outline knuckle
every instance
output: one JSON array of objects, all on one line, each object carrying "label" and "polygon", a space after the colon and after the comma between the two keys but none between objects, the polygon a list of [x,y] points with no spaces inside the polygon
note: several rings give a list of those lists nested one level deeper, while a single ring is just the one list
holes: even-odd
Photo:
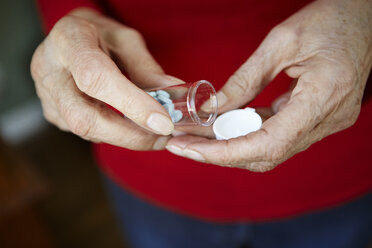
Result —
[{"label": "knuckle", "polygon": [[46,121],[50,123],[54,124],[54,120],[50,114],[44,111],[43,110],[43,115]]},{"label": "knuckle", "polygon": [[63,123],[64,122],[60,120],[58,115],[55,111],[55,110],[45,106],[43,102],[42,103],[42,107],[43,115],[46,121],[57,127],[61,130],[64,131],[68,131],[68,130]]},{"label": "knuckle", "polygon": [[249,83],[249,74],[248,69],[244,68],[241,68],[238,72],[234,73],[230,79],[232,83],[231,85],[230,83],[230,87],[233,92],[240,95],[243,95],[249,92],[250,87],[248,81]]},{"label": "knuckle", "polygon": [[42,51],[41,46],[44,44],[42,44],[38,46],[38,47],[35,51],[32,57],[30,65],[30,69],[31,75],[34,80],[40,79],[42,77],[41,73],[42,65],[41,59],[42,61]]},{"label": "knuckle", "polygon": [[132,46],[145,45],[145,40],[141,33],[135,29],[128,27],[121,27],[115,30],[114,42],[116,46]]},{"label": "knuckle", "polygon": [[49,122],[54,124],[55,123],[55,119],[53,115],[52,115],[50,111],[48,111],[46,107],[45,108],[43,104],[42,103],[43,108],[42,109],[44,118]]},{"label": "knuckle", "polygon": [[66,16],[62,18],[54,25],[54,26],[48,36],[48,38],[55,42],[60,42],[64,40],[70,38],[66,35],[70,33],[70,27],[74,27],[74,25],[71,25],[74,21],[75,18],[70,16]]},{"label": "knuckle", "polygon": [[91,132],[91,128],[90,127],[89,122],[77,115],[75,115],[67,119],[67,124],[72,133],[82,137],[89,137]]},{"label": "knuckle", "polygon": [[272,162],[252,162],[254,163],[250,163],[246,165],[245,164],[245,169],[247,169],[254,172],[266,172],[271,170],[275,168],[277,164],[276,164]]},{"label": "knuckle", "polygon": [[58,73],[53,72],[46,74],[44,77],[35,84],[36,88],[40,89],[40,93],[48,94],[55,102],[59,102],[60,98],[60,92],[58,89],[58,84],[63,83],[60,78]]},{"label": "knuckle", "polygon": [[35,84],[35,92],[37,97],[41,100],[42,100],[44,96],[42,95],[44,95],[40,86],[36,83]]},{"label": "knuckle", "polygon": [[353,111],[351,118],[349,118],[348,128],[349,127],[350,127],[354,125],[358,119],[361,109],[361,105],[358,105],[355,111]]},{"label": "knuckle", "polygon": [[244,148],[240,145],[241,144],[233,141],[235,140],[225,140],[223,144],[222,154],[218,151],[215,152],[219,154],[215,154],[216,158],[221,156],[221,164],[228,165],[234,167],[242,167],[244,164],[246,159],[245,154],[246,156]]},{"label": "knuckle", "polygon": [[339,76],[335,79],[334,84],[335,85],[334,88],[336,88],[339,93],[340,97],[342,98],[354,91],[355,87],[355,82],[357,82],[357,78],[356,75],[358,75],[350,70],[344,69],[346,70],[339,71],[338,74]]},{"label": "knuckle", "polygon": [[95,25],[94,25],[90,22],[82,18],[75,16],[71,15],[67,15],[63,17],[55,24],[55,25],[52,30],[55,34],[61,34],[63,35],[67,33],[71,33],[70,31],[82,30],[82,31],[86,30],[90,31],[94,31],[96,30]]},{"label": "knuckle", "polygon": [[231,167],[239,167],[239,163],[236,162],[232,157],[228,155],[229,156],[225,156],[221,157],[220,161],[218,162],[223,165],[227,165]]},{"label": "knuckle", "polygon": [[51,31],[48,36],[48,40],[60,47],[69,46],[71,50],[72,48],[67,44],[71,44],[72,41],[78,43],[82,36],[89,37],[96,37],[97,33],[97,29],[96,26],[88,21],[76,16],[67,15],[59,20],[55,25]]},{"label": "knuckle", "polygon": [[144,39],[141,33],[135,29],[127,27],[125,29],[125,34],[128,36],[132,37],[133,39],[140,40],[144,40]]},{"label": "knuckle", "polygon": [[68,107],[64,109],[63,114],[67,125],[70,131],[75,134],[79,136],[84,138],[93,137],[94,133],[95,120],[93,115],[86,111],[82,111],[76,108],[72,107]]},{"label": "knuckle", "polygon": [[286,160],[288,151],[287,147],[283,146],[276,146],[269,150],[269,151],[264,162],[269,164],[271,163],[276,165],[281,163]]},{"label": "knuckle", "polygon": [[31,61],[30,68],[31,75],[34,81],[38,79],[39,77],[40,79],[40,74],[38,70],[39,68],[38,64],[37,63],[36,58],[33,56]]},{"label": "knuckle", "polygon": [[[76,64],[75,75],[75,80],[77,85],[80,90],[90,95],[97,95],[101,91],[104,84],[103,81],[105,80],[102,66],[96,59],[92,59],[91,52],[86,52],[88,53],[83,54],[77,58],[74,64]],[[88,61],[90,62],[83,62]]]},{"label": "knuckle", "polygon": [[319,52],[317,56],[318,61],[318,65],[316,68],[316,73],[308,73],[313,76],[313,81],[320,82],[325,85],[331,89],[345,89],[349,90],[353,88],[355,84],[358,80],[358,75],[360,74],[353,64],[353,62],[349,59],[345,59],[345,57],[341,55],[336,56],[333,50],[324,50]]},{"label": "knuckle", "polygon": [[361,110],[361,106],[359,105],[355,107],[354,110],[349,112],[348,118],[343,118],[343,121],[339,122],[339,126],[337,131],[340,131],[348,128],[354,125],[358,119]]},{"label": "knuckle", "polygon": [[130,136],[127,142],[127,147],[128,149],[140,151],[145,150],[151,150],[156,140],[153,135],[147,135],[147,138],[145,135],[145,137],[140,134],[136,135]]},{"label": "knuckle", "polygon": [[280,24],[275,27],[269,32],[268,37],[271,40],[275,40],[278,42],[282,42],[282,45],[287,45],[288,43],[292,44],[296,44],[297,41],[300,35],[301,31],[300,29],[296,28],[292,25],[291,25],[284,23]]},{"label": "knuckle", "polygon": [[348,88],[352,87],[357,80],[357,76],[355,76],[359,74],[348,65],[344,62],[337,62],[332,60],[329,55],[325,54],[324,56],[328,56],[327,61],[324,61],[321,65],[321,69],[319,69],[322,76],[323,75],[328,75],[328,77],[325,77],[324,80],[325,81],[332,85],[336,87],[344,88]]},{"label": "knuckle", "polygon": [[125,111],[125,115],[130,119],[133,121],[137,122],[139,121],[140,122],[145,119],[145,117],[149,115],[148,110],[144,107],[143,103],[139,102],[135,96],[127,96],[120,101],[121,111]]}]

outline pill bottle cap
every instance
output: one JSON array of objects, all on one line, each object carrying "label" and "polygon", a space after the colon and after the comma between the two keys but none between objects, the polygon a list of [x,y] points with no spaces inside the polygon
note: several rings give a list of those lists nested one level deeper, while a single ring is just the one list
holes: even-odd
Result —
[{"label": "pill bottle cap", "polygon": [[255,109],[248,107],[244,109],[238,109],[229,111],[219,116],[214,123],[213,130],[217,140],[225,140],[242,136],[260,129],[262,125],[262,120],[260,116],[255,112]]}]

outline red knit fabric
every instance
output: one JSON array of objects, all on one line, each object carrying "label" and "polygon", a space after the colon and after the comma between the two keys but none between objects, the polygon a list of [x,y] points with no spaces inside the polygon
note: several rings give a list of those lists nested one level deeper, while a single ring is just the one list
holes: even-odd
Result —
[{"label": "red knit fabric", "polygon": [[[117,182],[141,197],[156,204],[178,212],[206,219],[219,221],[260,220],[290,216],[341,203],[354,198],[372,189],[372,161],[370,153],[369,143],[372,132],[372,102],[368,99],[364,102],[359,119],[353,127],[326,138],[285,162],[272,171],[264,173],[255,173],[240,169],[225,168],[196,162],[175,156],[166,151],[136,152],[104,144],[94,146],[95,155],[103,170]],[[148,0],[105,1],[105,10],[127,25],[135,28],[143,34],[151,52],[167,73],[176,76],[189,82],[205,79],[213,83],[218,90],[230,75],[241,65],[258,46],[269,30],[305,5],[309,1],[287,0],[279,1],[229,0],[181,0],[177,1],[167,0],[152,1]],[[91,6],[98,10],[98,5],[82,0],[55,1],[39,0],[40,6],[48,30],[62,16],[70,10],[79,6]],[[269,106],[272,100],[287,90],[291,80],[281,73],[249,106]]]},{"label": "red knit fabric", "polygon": [[79,7],[85,7],[94,9],[98,11],[102,12],[100,6],[96,4],[94,0],[69,0],[65,1],[61,0],[37,0],[39,9],[43,22],[43,26],[46,33],[48,33],[57,21],[62,17],[72,10]]}]

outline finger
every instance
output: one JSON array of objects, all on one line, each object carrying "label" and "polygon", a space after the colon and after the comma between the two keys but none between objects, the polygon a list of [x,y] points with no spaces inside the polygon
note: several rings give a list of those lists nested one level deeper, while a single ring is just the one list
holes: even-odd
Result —
[{"label": "finger", "polygon": [[159,136],[139,127],[131,121],[120,116],[112,110],[107,108],[105,105],[97,103],[98,102],[84,100],[79,103],[75,102],[73,107],[63,109],[62,114],[66,120],[68,126],[71,132],[85,139],[97,142],[102,142],[134,150],[160,150],[164,148],[170,136]]},{"label": "finger", "polygon": [[308,138],[307,134],[319,123],[326,113],[321,111],[321,105],[314,95],[312,87],[314,85],[304,82],[300,82],[293,91],[290,99],[287,105],[276,114],[263,123],[262,129],[241,137],[224,141],[208,140],[208,139],[192,136],[187,136],[175,137],[170,140],[167,145],[168,150],[181,156],[208,163],[243,168],[255,171],[266,171],[272,169],[278,164],[284,161],[297,152],[306,148],[304,140]]},{"label": "finger", "polygon": [[247,103],[256,97],[269,82],[281,71],[291,63],[288,58],[291,58],[295,51],[296,47],[294,43],[294,39],[292,34],[281,27],[277,27],[271,31],[259,47],[245,63],[230,77],[226,83],[217,94],[220,112],[224,112],[227,110],[237,108]]},{"label": "finger", "polygon": [[120,68],[127,72],[131,80],[132,81],[141,88],[152,88],[161,87],[178,84],[184,84],[185,82],[173,76],[165,75],[163,70],[150,53],[147,48],[144,40],[140,33],[135,30],[125,27],[116,28],[115,39],[110,39],[108,47],[112,52],[112,55]]},{"label": "finger", "polygon": [[251,170],[252,171],[264,171],[272,169],[275,165],[269,161],[265,161],[261,158],[267,148],[262,142],[253,146],[252,145],[255,141],[263,139],[265,134],[263,130],[260,130],[245,136],[229,140],[217,140],[194,136],[187,136],[189,135],[174,137],[170,139],[166,147],[167,150],[177,155],[181,156],[201,162],[209,163],[229,167],[237,167]]},{"label": "finger", "polygon": [[69,131],[69,129],[65,121],[61,118],[59,113],[56,109],[52,108],[51,107],[49,103],[45,104],[43,100],[41,102],[43,113],[44,116],[46,120],[59,128],[60,130],[65,131]]},{"label": "finger", "polygon": [[163,149],[169,137],[156,135],[139,127],[131,121],[119,115],[114,111],[106,107],[106,105],[81,93],[77,88],[71,76],[69,76],[63,83],[59,84],[60,90],[57,91],[57,97],[54,98],[59,109],[60,114],[66,123],[70,131],[79,136],[85,139],[97,142],[102,142],[134,150],[149,150],[154,149],[156,150]]},{"label": "finger", "polygon": [[215,138],[215,134],[214,134],[212,126],[176,126],[175,130],[173,131],[172,136],[177,136],[189,134],[187,135],[193,135],[205,137],[210,138]]},{"label": "finger", "polygon": [[174,127],[172,122],[167,112],[161,105],[145,92],[137,87],[126,78],[123,75],[119,69],[115,64],[99,47],[97,35],[94,29],[89,25],[81,24],[79,31],[73,30],[64,32],[63,41],[58,43],[62,59],[62,63],[71,73],[79,89],[86,94],[112,106],[121,112],[137,124],[142,127],[158,134],[167,135],[171,133]]},{"label": "finger", "polygon": [[[43,113],[44,116],[47,121],[53,124],[63,131],[67,131],[68,129],[67,124],[63,121],[65,120],[61,119],[58,111],[53,99],[50,96],[48,92],[44,86],[40,83],[35,83],[35,85],[36,93],[39,98],[40,99]],[[39,80],[35,82],[38,82],[42,79],[37,79]]]}]

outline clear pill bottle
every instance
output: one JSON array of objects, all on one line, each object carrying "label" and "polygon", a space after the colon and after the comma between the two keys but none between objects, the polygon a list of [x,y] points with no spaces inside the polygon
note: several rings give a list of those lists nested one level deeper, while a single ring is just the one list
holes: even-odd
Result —
[{"label": "clear pill bottle", "polygon": [[151,95],[156,100],[167,110],[174,124],[181,126],[192,125],[209,126],[213,124],[216,119],[218,108],[216,95],[216,91],[211,83],[205,80],[201,80],[193,83],[182,84],[147,90],[147,93]]}]

